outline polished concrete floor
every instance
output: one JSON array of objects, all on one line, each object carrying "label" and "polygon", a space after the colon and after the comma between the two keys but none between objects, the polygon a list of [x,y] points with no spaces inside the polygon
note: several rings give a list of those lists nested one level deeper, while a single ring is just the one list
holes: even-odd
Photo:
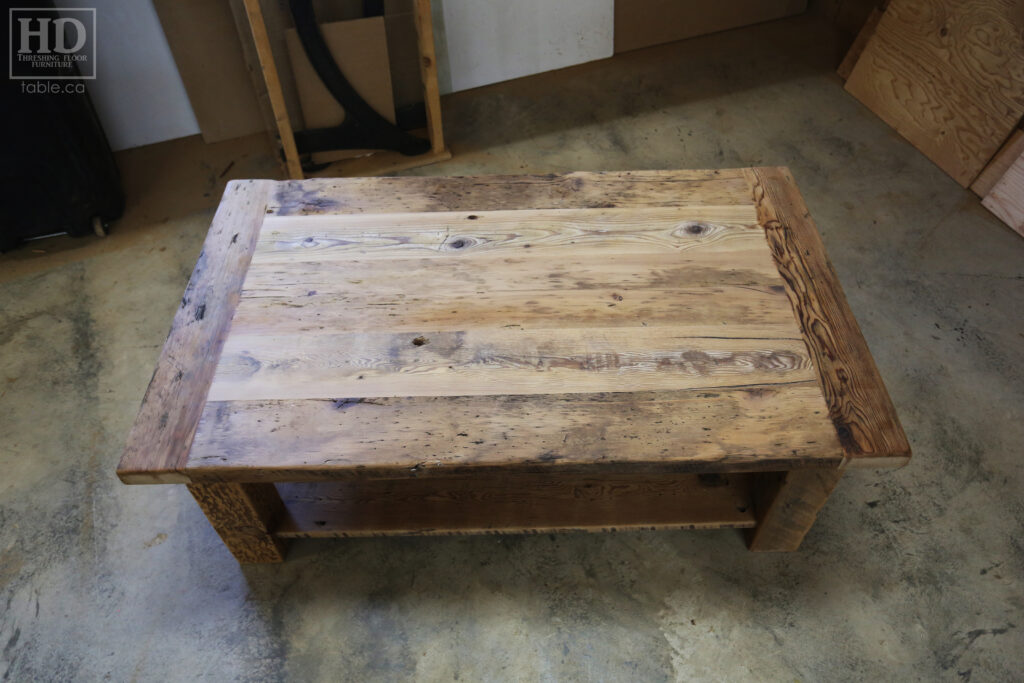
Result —
[{"label": "polished concrete floor", "polygon": [[271,177],[277,172],[258,138],[208,147],[186,140],[121,155],[131,206],[110,238],[38,241],[0,259],[0,674],[9,681],[380,680],[872,680],[1007,681],[1024,679],[1024,407],[1024,241],[847,94],[832,70],[841,54],[828,26],[798,18],[638,52],[587,66],[460,94],[445,101],[445,120],[455,159],[413,173],[428,174],[790,165],[803,191],[914,447],[913,463],[898,471],[859,471],[847,475],[797,554],[750,555],[734,532],[668,532],[299,542],[285,565],[239,568],[182,487],[123,487],[114,476],[115,465],[224,182],[231,177]]}]

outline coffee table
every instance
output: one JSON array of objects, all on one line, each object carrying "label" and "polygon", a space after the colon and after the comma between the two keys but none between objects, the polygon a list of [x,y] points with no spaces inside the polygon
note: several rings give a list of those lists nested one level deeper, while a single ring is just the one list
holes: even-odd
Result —
[{"label": "coffee table", "polygon": [[846,467],[900,466],[908,461],[911,449],[794,180],[784,167],[731,170],[586,173],[538,176],[435,177],[233,181],[227,188],[173,323],[117,472],[128,484],[185,484],[239,562],[281,562],[289,538],[418,534],[523,533],[575,530],[744,528],[753,551],[796,550]]}]

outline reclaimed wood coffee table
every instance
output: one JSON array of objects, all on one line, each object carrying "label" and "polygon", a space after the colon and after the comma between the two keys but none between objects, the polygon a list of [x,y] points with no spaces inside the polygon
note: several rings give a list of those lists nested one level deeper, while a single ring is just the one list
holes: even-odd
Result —
[{"label": "reclaimed wood coffee table", "polygon": [[228,185],[132,430],[117,474],[128,484],[185,483],[238,561],[280,562],[289,538],[308,537],[690,528],[747,528],[751,550],[796,550],[846,466],[898,466],[907,462],[911,450],[795,183],[784,168],[742,170],[575,173],[565,175],[236,181]]}]

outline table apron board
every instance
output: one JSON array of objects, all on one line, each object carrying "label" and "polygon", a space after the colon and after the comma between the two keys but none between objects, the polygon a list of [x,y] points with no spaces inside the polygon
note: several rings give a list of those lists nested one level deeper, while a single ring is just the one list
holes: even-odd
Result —
[{"label": "table apron board", "polygon": [[340,538],[623,531],[739,529],[745,532],[750,549],[758,551],[789,551],[797,549],[842,472],[838,469],[820,469],[789,472],[712,474],[633,474],[568,476],[548,473],[520,473],[486,480],[476,476],[296,483],[240,483],[194,484],[188,487],[222,539],[242,563],[282,562],[289,540],[301,538]]},{"label": "table apron board", "polygon": [[679,475],[655,477],[636,475],[570,477],[526,474],[487,479],[476,477],[444,477],[277,485],[287,512],[274,534],[283,537],[410,535],[450,535],[484,533],[526,533],[581,530],[688,528],[748,528],[756,525],[749,475]]},{"label": "table apron board", "polygon": [[241,562],[279,562],[293,538],[660,529],[744,529],[751,550],[796,550],[846,467],[902,466],[911,456],[906,437],[806,207],[786,168],[703,171],[651,171],[525,176],[366,178],[231,182],[225,192],[128,440],[117,474],[128,484],[186,484],[224,542]]}]

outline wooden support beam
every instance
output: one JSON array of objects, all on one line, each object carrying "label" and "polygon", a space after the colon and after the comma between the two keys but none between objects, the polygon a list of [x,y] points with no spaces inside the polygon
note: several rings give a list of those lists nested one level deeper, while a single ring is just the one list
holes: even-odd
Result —
[{"label": "wooden support beam", "polygon": [[441,118],[440,100],[430,0],[415,0],[414,14],[420,60],[420,68],[424,91],[424,101],[426,110],[428,133],[431,144],[432,155],[441,155],[445,150]]},{"label": "wooden support beam", "polygon": [[765,475],[754,493],[755,511],[759,525],[748,533],[749,550],[763,552],[784,552],[797,550],[843,473],[841,469],[805,469]]},{"label": "wooden support beam", "polygon": [[240,563],[275,563],[284,561],[287,542],[272,535],[284,512],[284,506],[274,484],[253,484],[213,483],[187,487],[222,540]]},{"label": "wooden support beam", "polygon": [[260,0],[244,0],[245,9],[264,79],[284,155],[289,179],[300,180],[304,177],[278,73],[263,16]]}]

